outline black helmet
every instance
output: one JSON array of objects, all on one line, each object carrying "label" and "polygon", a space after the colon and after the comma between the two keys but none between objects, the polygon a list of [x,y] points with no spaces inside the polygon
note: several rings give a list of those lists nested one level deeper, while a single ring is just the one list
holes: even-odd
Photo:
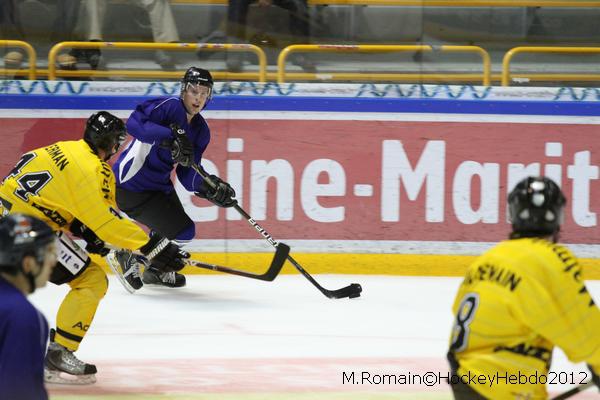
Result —
[{"label": "black helmet", "polygon": [[11,214],[0,219],[0,270],[11,274],[15,274],[21,269],[22,263],[22,259],[26,256],[33,256],[39,264],[43,263],[44,257],[44,252],[47,245],[54,241],[56,237],[52,229],[44,222],[34,217],[22,214]]},{"label": "black helmet", "polygon": [[185,73],[181,81],[181,91],[182,95],[187,88],[188,84],[205,86],[209,88],[209,92],[206,104],[209,102],[212,96],[213,86],[214,82],[212,76],[209,71],[201,68],[195,67],[189,67]]},{"label": "black helmet", "polygon": [[512,237],[535,237],[553,235],[558,233],[563,220],[563,209],[566,203],[566,199],[557,184],[547,177],[528,177],[519,182],[508,196],[509,216],[512,223],[513,232]]},{"label": "black helmet", "polygon": [[87,121],[84,135],[84,139],[96,154],[100,150],[107,152],[106,161],[117,152],[120,146],[124,141],[126,137],[126,130],[125,125],[122,120],[106,111],[101,111],[90,116]]}]

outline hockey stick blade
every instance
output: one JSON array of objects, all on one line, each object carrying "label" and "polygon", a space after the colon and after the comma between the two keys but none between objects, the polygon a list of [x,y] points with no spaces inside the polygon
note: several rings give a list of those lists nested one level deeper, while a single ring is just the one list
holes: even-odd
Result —
[{"label": "hockey stick blade", "polygon": [[360,284],[356,283],[352,283],[352,284],[334,291],[326,290],[325,293],[327,297],[335,299],[346,298],[351,298],[349,299],[360,297],[361,291],[362,293],[362,288]]},{"label": "hockey stick blade", "polygon": [[272,281],[277,277],[283,266],[288,256],[290,249],[289,245],[279,242],[276,248],[276,251],[269,268],[264,274],[255,274],[247,271],[239,270],[228,267],[211,264],[193,260],[187,260],[186,263],[191,266],[210,270],[218,272],[226,273],[264,281]]},{"label": "hockey stick blade", "polygon": [[287,258],[302,275],[310,282],[323,294],[327,297],[331,299],[349,298],[353,298],[360,297],[360,293],[362,292],[362,288],[360,284],[356,283],[353,283],[345,287],[335,290],[329,290],[320,285],[291,255],[288,255]]}]

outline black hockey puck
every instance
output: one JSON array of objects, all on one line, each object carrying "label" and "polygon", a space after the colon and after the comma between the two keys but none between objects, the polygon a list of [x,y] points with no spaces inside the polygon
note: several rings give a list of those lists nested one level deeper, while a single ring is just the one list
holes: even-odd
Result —
[{"label": "black hockey puck", "polygon": [[352,283],[353,293],[349,295],[349,297],[350,299],[359,297],[361,296],[362,288],[360,284],[354,283],[353,285]]}]

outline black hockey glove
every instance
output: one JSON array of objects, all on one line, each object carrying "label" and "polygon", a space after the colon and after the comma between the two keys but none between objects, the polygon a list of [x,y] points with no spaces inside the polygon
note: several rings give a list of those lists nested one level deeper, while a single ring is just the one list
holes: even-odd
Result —
[{"label": "black hockey glove", "polygon": [[86,241],[86,245],[85,249],[88,253],[97,254],[103,257],[107,255],[111,251],[105,246],[105,242],[98,237],[95,233],[80,221],[76,219],[70,224],[70,232],[75,236],[83,239]]},{"label": "black hockey glove", "polygon": [[190,167],[194,161],[194,150],[192,145],[189,139],[186,134],[185,130],[179,127],[175,124],[171,124],[170,127],[174,138],[171,144],[171,155],[174,161],[185,167]]},{"label": "black hockey glove", "polygon": [[209,178],[214,185],[214,187],[208,183],[205,179],[201,186],[200,191],[195,193],[199,197],[207,199],[217,206],[226,208],[231,207],[237,204],[237,200],[233,199],[236,195],[235,190],[230,185],[230,184],[222,180],[217,175],[210,175]]},{"label": "black hockey glove", "polygon": [[600,377],[588,363],[588,368],[589,368],[592,374],[592,381],[598,388],[600,391]]},{"label": "black hockey glove", "polygon": [[185,265],[185,259],[188,259],[191,255],[187,252],[182,250],[178,245],[156,233],[150,235],[150,239],[140,250],[149,260],[151,264],[162,272],[180,271]]}]

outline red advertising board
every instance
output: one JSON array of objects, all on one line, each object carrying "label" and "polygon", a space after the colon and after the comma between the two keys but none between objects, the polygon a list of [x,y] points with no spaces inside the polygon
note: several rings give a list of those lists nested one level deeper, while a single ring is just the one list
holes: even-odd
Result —
[{"label": "red advertising board", "polygon": [[[213,139],[205,155],[207,169],[215,166],[220,176],[231,182],[238,192],[243,207],[258,221],[265,220],[268,227],[278,238],[332,240],[391,240],[492,242],[505,238],[509,228],[506,219],[506,191],[524,175],[545,174],[559,181],[569,201],[566,211],[563,240],[570,243],[595,244],[599,242],[598,215],[600,211],[600,142],[595,125],[577,124],[503,122],[500,116],[496,122],[417,122],[361,120],[240,119],[209,119]],[[85,119],[62,118],[0,118],[2,145],[0,149],[0,172],[4,176],[23,152],[60,140],[80,138]],[[189,197],[188,211],[198,222],[197,239],[227,238],[256,239],[256,233],[247,228],[235,213],[218,210],[202,200]]]}]

